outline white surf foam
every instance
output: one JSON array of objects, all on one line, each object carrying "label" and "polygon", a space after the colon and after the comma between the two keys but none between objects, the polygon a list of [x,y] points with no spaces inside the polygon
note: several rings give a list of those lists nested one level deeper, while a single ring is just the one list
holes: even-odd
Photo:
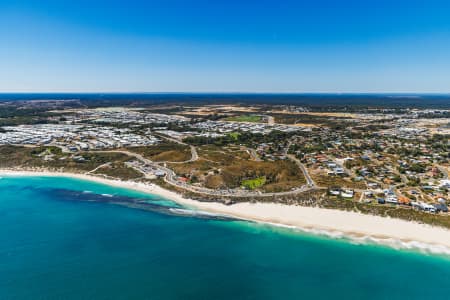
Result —
[{"label": "white surf foam", "polygon": [[221,214],[217,214],[205,211],[198,210],[194,210],[177,208],[170,208],[169,210],[174,213],[182,215],[195,216],[199,216],[204,215],[202,216],[221,217],[228,217],[226,216]]},{"label": "white surf foam", "polygon": [[362,245],[380,245],[387,246],[394,249],[401,250],[407,250],[418,251],[425,254],[433,254],[446,255],[450,256],[450,248],[442,245],[433,244],[416,241],[408,241],[391,238],[381,238],[367,235],[363,236],[354,234],[331,230],[308,228],[304,228],[296,226],[267,222],[259,222],[272,226],[279,227],[321,236],[324,236],[335,239],[343,239],[355,244]]}]

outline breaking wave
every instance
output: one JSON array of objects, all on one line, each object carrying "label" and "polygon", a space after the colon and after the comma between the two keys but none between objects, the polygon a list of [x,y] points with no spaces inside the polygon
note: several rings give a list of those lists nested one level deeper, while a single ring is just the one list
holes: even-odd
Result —
[{"label": "breaking wave", "polygon": [[433,254],[450,256],[450,248],[442,245],[421,242],[412,240],[410,241],[391,238],[383,238],[366,235],[360,235],[349,233],[334,230],[330,230],[311,228],[304,228],[296,226],[267,222],[260,222],[268,225],[302,232],[319,236],[324,236],[329,238],[345,240],[358,245],[379,245],[386,246],[398,250],[408,250],[417,251],[424,254]]}]

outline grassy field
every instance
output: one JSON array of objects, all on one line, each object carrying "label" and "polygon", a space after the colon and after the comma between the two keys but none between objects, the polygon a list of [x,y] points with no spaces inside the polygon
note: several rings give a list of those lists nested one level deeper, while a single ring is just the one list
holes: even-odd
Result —
[{"label": "grassy field", "polygon": [[243,187],[248,189],[253,190],[260,187],[264,185],[266,181],[266,178],[264,177],[260,177],[253,179],[249,179],[243,180],[241,184],[242,186]]}]

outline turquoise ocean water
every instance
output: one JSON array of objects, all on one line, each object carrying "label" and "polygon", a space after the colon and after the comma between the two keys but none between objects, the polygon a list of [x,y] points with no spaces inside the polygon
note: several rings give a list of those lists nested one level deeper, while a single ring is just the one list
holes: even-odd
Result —
[{"label": "turquoise ocean water", "polygon": [[180,215],[176,204],[158,197],[89,182],[65,178],[23,177],[5,177],[0,180],[0,299],[450,299],[450,258],[423,254],[410,251],[400,251],[376,245],[356,245],[344,240],[336,240],[253,223],[204,216],[197,217]]}]

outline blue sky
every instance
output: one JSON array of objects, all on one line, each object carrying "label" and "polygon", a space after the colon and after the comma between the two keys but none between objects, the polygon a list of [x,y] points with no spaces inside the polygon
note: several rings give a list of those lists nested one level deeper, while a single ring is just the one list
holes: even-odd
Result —
[{"label": "blue sky", "polygon": [[237,0],[220,1],[176,0],[154,1],[79,0],[75,1],[22,0],[18,1],[0,0],[0,92],[254,92],[450,92],[450,1],[423,0],[331,1],[283,1],[267,0],[251,1]]}]

